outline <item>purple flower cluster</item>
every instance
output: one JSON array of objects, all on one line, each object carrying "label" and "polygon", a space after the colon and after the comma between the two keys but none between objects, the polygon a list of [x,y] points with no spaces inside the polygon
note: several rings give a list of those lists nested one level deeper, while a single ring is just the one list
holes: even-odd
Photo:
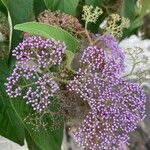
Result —
[{"label": "purple flower cluster", "polygon": [[[14,49],[13,54],[17,60],[17,64],[11,76],[7,79],[9,83],[6,83],[7,92],[10,97],[16,97],[26,93],[23,96],[27,104],[31,104],[34,110],[40,112],[46,109],[51,102],[51,98],[54,97],[59,89],[59,85],[69,92],[74,93],[83,100],[86,106],[88,105],[87,109],[84,113],[86,116],[74,133],[75,140],[83,149],[96,150],[123,150],[128,141],[128,133],[134,130],[139,122],[145,118],[145,107],[146,97],[143,90],[139,84],[129,82],[121,77],[121,74],[124,69],[124,55],[115,38],[108,34],[106,34],[101,37],[101,49],[100,45],[94,46],[90,46],[84,49],[80,61],[79,59],[80,67],[76,73],[68,73],[67,80],[65,77],[65,82],[60,82],[63,81],[59,77],[60,72],[46,73],[52,65],[61,65],[66,47],[64,43],[50,39],[46,39],[35,36],[28,36]],[[22,80],[28,84],[24,86],[20,84]],[[60,81],[59,84],[55,81],[56,77]],[[75,74],[74,78],[71,80],[73,74]],[[72,102],[68,101],[69,102],[71,107]],[[22,92],[23,89],[26,92]]]},{"label": "purple flower cluster", "polygon": [[34,71],[32,69],[28,68],[24,68],[17,66],[16,67],[13,71],[13,72],[9,78],[7,78],[7,81],[9,82],[5,83],[6,87],[7,91],[6,89],[7,94],[11,97],[16,97],[21,95],[22,88],[18,83],[21,78],[28,79],[26,80],[33,78],[35,78]]},{"label": "purple flower cluster", "polygon": [[[53,78],[51,75],[51,77],[47,75],[48,74],[42,75],[42,74],[45,68],[47,69],[52,66],[54,65],[58,65],[62,62],[64,52],[66,48],[65,44],[61,42],[57,41],[53,39],[45,39],[38,36],[27,36],[13,51],[13,56],[15,56],[17,61],[16,63],[16,67],[13,71],[12,75],[7,79],[9,83],[6,83],[6,91],[10,97],[16,97],[22,95],[22,90],[26,89],[26,94],[24,97],[25,100],[26,98],[26,102],[31,104],[34,110],[42,111],[43,110],[47,107],[50,102],[50,98],[53,97],[59,88],[58,84],[56,82]],[[28,84],[26,85],[19,85],[25,82],[24,81]],[[30,84],[27,83],[29,82]]]},{"label": "purple flower cluster", "polygon": [[120,80],[120,83],[114,86],[110,85],[106,86],[106,87],[101,94],[101,91],[99,94],[99,98],[94,100],[89,98],[89,100],[93,101],[91,103],[91,112],[89,112],[80,126],[77,130],[74,135],[75,139],[80,145],[83,149],[89,148],[89,149],[93,150],[97,149],[106,150],[123,150],[125,145],[128,141],[128,133],[134,130],[136,127],[139,121],[143,120],[145,116],[145,100],[146,98],[140,86],[136,84],[130,83],[126,81]]},{"label": "purple flower cluster", "polygon": [[43,109],[47,108],[47,107],[50,103],[50,98],[54,96],[54,95],[57,91],[58,89],[59,91],[59,87],[57,83],[51,78],[47,75],[46,74],[41,77],[39,77],[38,81],[35,82],[36,88],[35,92],[34,90],[33,92],[32,87],[29,87],[29,88],[26,94],[26,95],[22,98],[27,99],[27,104],[31,104],[34,110],[42,111]]},{"label": "purple flower cluster", "polygon": [[[90,46],[84,52],[81,60],[81,64],[88,64],[87,66],[80,68],[73,80],[69,83],[68,87],[70,91],[73,91],[80,95],[81,98],[85,101],[87,101],[91,109],[87,115],[84,120],[74,134],[75,139],[78,144],[84,149],[97,150],[99,149],[104,150],[119,150],[123,149],[128,140],[128,133],[132,131],[136,128],[138,123],[145,118],[145,107],[146,97],[143,90],[140,85],[135,83],[131,83],[126,80],[121,78],[121,72],[124,62],[120,59],[123,58],[122,50],[117,48],[118,52],[115,52],[116,46],[113,41],[112,44],[106,41],[106,43],[111,50],[114,51],[111,55],[107,53],[103,54],[101,49],[99,49],[99,55],[95,55],[98,57],[93,57],[93,53],[98,52],[98,48]],[[101,65],[102,59],[105,63],[101,66],[98,66],[98,62],[99,60]],[[114,53],[121,54],[114,56]],[[92,70],[89,70],[88,66],[89,65]],[[95,58],[97,60],[91,60]]]},{"label": "purple flower cluster", "polygon": [[92,69],[90,70],[94,70],[101,69],[103,67],[104,63],[104,50],[102,49],[100,49],[95,46],[90,46],[86,48],[83,53],[81,58],[80,62],[83,62],[81,63],[85,65],[90,68]]},{"label": "purple flower cluster", "polygon": [[[74,135],[75,139],[80,145],[83,148],[81,149],[99,150],[115,150],[120,149],[118,150],[124,149],[124,147],[128,140],[128,136],[120,131],[112,131],[114,130],[114,126],[112,122],[111,126],[107,123],[109,122],[102,123],[101,119],[97,114],[97,117],[94,116],[96,116],[94,112],[89,112],[83,121],[78,129],[75,133]],[[108,127],[109,126],[111,127]]]},{"label": "purple flower cluster", "polygon": [[21,64],[27,65],[27,62],[31,62],[30,61],[34,62],[41,68],[45,68],[49,66],[50,65],[59,65],[61,62],[63,57],[62,57],[66,48],[65,44],[61,42],[57,41],[53,39],[45,39],[38,36],[29,36],[22,41],[13,51],[13,56],[15,56],[18,62]]},{"label": "purple flower cluster", "polygon": [[120,72],[124,70],[124,57],[125,57],[123,53],[121,48],[119,47],[118,42],[113,36],[107,33],[105,33],[101,38],[101,39],[103,42],[105,46],[105,56],[108,61],[111,59],[115,60],[115,64],[118,64],[119,69],[120,67]]}]

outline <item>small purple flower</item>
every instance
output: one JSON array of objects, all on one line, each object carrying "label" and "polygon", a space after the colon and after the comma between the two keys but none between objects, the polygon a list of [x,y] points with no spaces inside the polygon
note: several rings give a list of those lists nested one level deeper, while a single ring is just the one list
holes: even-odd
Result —
[{"label": "small purple flower", "polygon": [[97,46],[91,46],[87,47],[86,49],[84,49],[80,62],[85,65],[86,68],[89,68],[94,71],[95,70],[100,69],[98,70],[102,70],[103,67],[105,62],[104,50],[96,47]]},{"label": "small purple flower", "polygon": [[114,128],[117,128],[112,124],[108,124],[108,122],[103,122],[99,116],[93,112],[89,112],[83,121],[80,126],[76,131],[74,135],[75,141],[79,144],[82,149],[99,150],[123,150],[125,145],[129,139],[127,135],[123,133],[118,131],[114,131]]},{"label": "small purple flower", "polygon": [[117,78],[118,80],[121,76],[121,71],[120,73],[121,66],[120,66],[117,64],[116,63],[112,58],[111,60],[108,61],[110,62],[105,63],[105,64],[101,73],[101,77],[108,81],[109,82],[114,83],[112,82],[117,82]]},{"label": "small purple flower", "polygon": [[57,90],[59,90],[59,86],[58,85],[52,78],[45,74],[41,78],[40,76],[37,82],[35,82],[36,90],[33,90],[32,87],[29,87],[29,88],[26,95],[23,98],[27,100],[26,102],[27,104],[31,104],[31,106],[32,106],[34,110],[41,111],[42,111],[47,108],[50,103],[50,98],[54,97],[55,93],[56,95]]},{"label": "small purple flower", "polygon": [[127,134],[132,131],[137,127],[137,124],[145,118],[145,106],[146,98],[144,93],[141,87],[137,84],[130,83],[121,79],[119,83],[119,79],[116,84],[107,83],[106,81],[106,86],[99,87],[99,91],[95,97],[95,94],[91,87],[95,87],[94,81],[87,91],[89,95],[87,96],[83,95],[87,100],[90,106],[91,106],[91,110],[74,134],[76,142],[84,149],[88,149],[93,150],[97,149],[106,150],[119,150],[124,149],[123,145],[127,144],[128,138]]},{"label": "small purple flower", "polygon": [[86,117],[75,133],[75,138],[77,143],[83,148],[93,150],[97,149],[112,150],[118,150],[123,149],[123,145],[127,144],[128,138],[127,134],[132,131],[136,128],[138,123],[145,118],[145,106],[146,98],[143,90],[140,85],[133,83],[129,83],[128,81],[124,80],[120,77],[118,69],[118,65],[113,60],[105,64],[103,69],[101,73],[91,72],[87,69],[79,69],[79,70],[73,80],[69,83],[68,87],[70,91],[73,91],[80,95],[81,98],[85,101],[87,101],[91,109],[90,113]]},{"label": "small purple flower", "polygon": [[118,63],[119,69],[120,67],[120,72],[124,71],[124,66],[125,68],[124,63],[124,59],[125,57],[123,53],[121,47],[120,49],[119,44],[117,40],[111,35],[109,33],[105,33],[101,38],[101,39],[103,42],[105,46],[105,54],[107,61],[114,59],[112,60],[114,60],[117,65]]},{"label": "small purple flower", "polygon": [[[75,93],[79,99],[83,100],[86,106],[88,105],[87,109],[84,114],[86,114],[84,119],[75,131],[74,136],[76,141],[83,149],[96,150],[123,150],[128,141],[128,133],[134,130],[137,126],[137,124],[145,118],[145,107],[146,97],[141,86],[135,83],[130,83],[129,81],[122,79],[121,74],[124,68],[124,55],[115,38],[108,34],[106,34],[101,37],[101,44],[103,48],[99,46],[89,46],[84,49],[80,61],[80,67],[76,73],[72,72],[67,73],[65,65],[62,72],[61,66],[56,72],[47,72],[52,65],[60,65],[63,59],[63,57],[66,47],[64,43],[50,39],[46,39],[34,36],[30,36],[24,39],[15,49],[13,53],[17,60],[17,64],[12,74],[8,79],[8,83],[6,83],[7,92],[10,97],[15,97],[20,96],[24,86],[19,85],[19,81],[23,79],[28,81],[32,81],[33,84],[26,87],[24,99],[25,99],[27,104],[31,104],[34,110],[40,112],[48,108],[52,98],[57,94],[60,85],[61,88]],[[59,75],[63,72],[67,74],[67,79],[63,83],[63,79],[59,79]],[[58,78],[59,85],[55,80],[53,80]],[[71,76],[75,74],[74,78]],[[70,108],[72,103],[70,101]]]},{"label": "small purple flower", "polygon": [[22,41],[13,51],[13,56],[15,56],[19,64],[24,64],[23,66],[27,65],[27,61],[28,63],[31,62],[37,64],[38,67],[41,68],[45,68],[49,66],[50,65],[58,65],[61,63],[64,52],[66,48],[65,44],[62,42],[57,41],[53,39],[45,39],[38,36],[29,36]]},{"label": "small purple flower", "polygon": [[[49,103],[50,103],[50,98],[54,97],[54,96],[56,92],[59,88],[58,84],[53,79],[53,75],[51,76],[46,75],[48,74],[43,75],[43,69],[47,68],[47,69],[53,65],[59,65],[62,61],[64,52],[65,52],[66,47],[64,43],[62,42],[57,41],[53,39],[45,39],[41,37],[37,36],[28,36],[24,38],[24,39],[13,51],[13,56],[15,56],[17,60],[16,64],[16,68],[14,69],[12,74],[8,79],[8,83],[6,83],[6,91],[10,97],[16,97],[22,95],[22,90],[25,88],[27,91],[26,95],[23,97],[28,101],[26,102],[31,104],[34,110],[42,111],[47,108]],[[19,85],[20,83],[23,84],[25,79],[26,83],[30,82],[32,84],[23,85]]]},{"label": "small purple flower", "polygon": [[6,91],[9,96],[12,97],[16,97],[21,95],[22,87],[17,83],[23,78],[28,80],[29,79],[33,79],[35,78],[34,71],[32,69],[28,68],[22,68],[18,66],[16,66],[16,67],[13,71],[13,72],[9,78],[7,78],[7,81],[9,82],[5,83],[6,87]]}]

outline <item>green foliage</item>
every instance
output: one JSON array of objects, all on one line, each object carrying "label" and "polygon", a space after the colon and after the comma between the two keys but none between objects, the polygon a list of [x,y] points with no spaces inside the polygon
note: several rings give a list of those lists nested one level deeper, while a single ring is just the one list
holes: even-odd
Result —
[{"label": "green foliage", "polygon": [[6,78],[9,76],[10,70],[7,65],[7,61],[3,59],[4,60],[0,60],[0,94],[0,135],[1,135],[21,145],[25,144],[24,143],[24,129],[22,124],[20,120],[19,119],[18,115],[16,113],[12,103],[10,99],[7,95],[5,91],[5,88],[4,83],[6,82]]},{"label": "green foliage", "polygon": [[143,23],[144,17],[148,9],[150,9],[150,0],[141,0],[139,4],[139,6],[137,6],[136,2],[133,0],[124,0],[124,2],[122,6],[122,15],[128,18],[129,18],[131,23],[129,28],[124,30],[124,34],[122,38],[128,37],[133,34],[136,34]]},{"label": "green foliage", "polygon": [[123,0],[122,11],[122,15],[127,18],[131,20],[129,21],[133,21],[134,20],[136,15],[135,10],[135,0]]},{"label": "green foliage", "polygon": [[29,150],[43,150],[39,148],[32,139],[28,131],[26,129],[25,136],[26,134],[26,139]]},{"label": "green foliage", "polygon": [[58,10],[60,10],[71,15],[75,16],[76,14],[76,9],[78,5],[79,1],[80,0],[44,0],[47,7],[49,9],[53,11]]},{"label": "green foliage", "polygon": [[[16,112],[18,115],[21,121],[24,126],[24,128],[26,131],[25,136],[27,141],[30,146],[29,147],[33,148],[34,146],[42,150],[56,150],[54,149],[58,150],[60,149],[63,135],[63,127],[54,131],[50,131],[53,129],[49,128],[46,130],[43,128],[42,128],[38,131],[34,131],[32,126],[28,124],[27,125],[25,120],[24,120],[29,113],[33,113],[33,111],[31,107],[25,104],[26,103],[22,100],[19,100],[17,99],[13,101],[13,107],[15,108]],[[48,124],[50,120],[47,120],[47,122]],[[27,139],[30,138],[31,140]]]},{"label": "green foliage", "polygon": [[104,1],[101,0],[85,0],[85,5],[100,6],[102,6],[102,2]]},{"label": "green foliage", "polygon": [[66,50],[66,54],[67,58],[66,61],[67,59],[66,66],[69,70],[73,70],[72,69],[71,65],[74,58],[74,53],[70,51]]},{"label": "green foliage", "polygon": [[9,45],[9,54],[10,52],[9,57],[10,55],[9,59],[11,62],[11,52],[12,50],[17,44],[21,39],[21,32],[15,31],[13,30],[13,26],[17,24],[25,22],[29,20],[31,20],[31,19],[33,12],[33,0],[12,0],[14,1],[10,0],[1,0],[5,7],[6,7],[8,15],[9,24],[10,28]]},{"label": "green foliage", "polygon": [[139,14],[139,17],[142,19],[145,15],[148,10],[150,11],[150,0],[141,0],[141,10]]},{"label": "green foliage", "polygon": [[[28,143],[28,140],[31,148],[34,144],[36,148],[37,147],[42,150],[60,149],[62,139],[63,131],[62,131],[63,129],[61,128],[58,130],[51,132],[51,129],[46,130],[42,128],[41,127],[40,131],[34,131],[31,125],[25,123],[27,122],[24,120],[29,113],[32,113],[32,109],[29,105],[28,107],[23,100],[15,100],[15,102],[13,102],[14,107],[23,124],[26,131],[27,132],[25,136],[26,136],[27,141]],[[29,134],[31,139],[32,140],[27,139],[28,137],[29,139]]]},{"label": "green foliage", "polygon": [[6,8],[8,12],[9,14],[10,12],[10,15],[12,22],[13,25],[16,24],[24,22],[27,20],[28,20],[32,17],[33,1],[31,0],[12,0],[14,1],[8,0],[2,0],[2,1]]},{"label": "green foliage", "polygon": [[33,5],[33,9],[35,17],[36,17],[43,11],[47,9],[43,0],[34,0]]},{"label": "green foliage", "polygon": [[69,33],[62,29],[57,27],[42,23],[33,22],[29,22],[27,23],[19,24],[14,27],[15,29],[26,32],[33,34],[42,36],[48,38],[55,38],[53,39],[59,40],[63,42],[64,41],[67,46],[67,49],[73,52],[78,49],[79,44],[78,40]]},{"label": "green foliage", "polygon": [[7,11],[4,5],[1,0],[0,1],[0,11],[4,13],[6,15],[7,15]]}]

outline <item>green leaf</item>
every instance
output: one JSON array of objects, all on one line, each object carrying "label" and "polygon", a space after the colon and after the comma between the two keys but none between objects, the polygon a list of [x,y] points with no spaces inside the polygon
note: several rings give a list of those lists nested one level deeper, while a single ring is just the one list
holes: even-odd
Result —
[{"label": "green leaf", "polygon": [[17,24],[32,20],[33,8],[33,0],[1,0],[5,7],[6,7],[8,15],[9,24],[10,28],[9,45],[10,59],[11,57],[11,50],[15,48],[14,47],[18,44],[18,42],[21,40],[22,36],[19,31],[13,31],[13,26]]},{"label": "green leaf", "polygon": [[135,3],[136,4],[134,0],[123,0],[122,10],[121,11],[121,15],[129,19],[130,21],[130,27],[128,29],[124,29],[123,32],[123,34],[122,39],[123,39],[130,36],[130,35],[134,34],[138,31],[139,23],[139,19],[135,16],[137,16],[136,11],[136,7]]},{"label": "green leaf", "polygon": [[33,34],[42,36],[48,38],[53,38],[60,41],[65,42],[66,46],[67,44],[67,49],[73,52],[75,52],[77,49],[79,45],[79,43],[77,39],[70,34],[64,30],[60,28],[50,25],[42,23],[33,22],[29,22],[27,23],[19,24],[14,27],[14,29],[26,32]]},{"label": "green leaf", "polygon": [[[51,129],[46,129],[48,130],[42,129],[41,129],[38,131],[34,131],[31,125],[27,124],[26,123],[24,120],[29,113],[33,112],[32,107],[24,103],[26,102],[22,100],[15,100],[13,103],[13,105],[24,126],[26,130],[26,141],[27,141],[29,146],[28,147],[32,150],[34,146],[38,148],[35,150],[59,150],[61,149],[61,145],[63,136],[63,127],[54,131],[51,131]],[[50,122],[48,119],[46,123],[48,123]],[[27,139],[28,138],[30,139]]]},{"label": "green leaf", "polygon": [[28,20],[30,20],[31,16],[32,18],[33,1],[31,0],[12,0],[14,1],[10,0],[2,0],[3,3],[7,9],[8,13],[10,13],[11,19],[12,19],[12,23],[13,25],[16,24],[24,22]]},{"label": "green leaf", "polygon": [[9,139],[21,145],[25,144],[24,143],[24,129],[22,123],[19,118],[17,114],[14,109],[9,97],[7,95],[5,91],[5,87],[4,84],[6,81],[6,79],[9,75],[10,70],[7,65],[5,60],[3,59],[4,60],[0,60],[0,94],[0,135],[4,136],[4,137]]},{"label": "green leaf", "polygon": [[80,0],[44,0],[47,7],[49,9],[53,11],[58,10],[60,10],[71,15],[76,16],[76,9],[78,5],[79,1]]},{"label": "green leaf", "polygon": [[44,0],[45,4],[47,8],[53,11],[57,10],[57,9],[59,6],[60,0]]},{"label": "green leaf", "polygon": [[0,11],[4,13],[6,15],[7,15],[7,11],[1,0],[0,1]]},{"label": "green leaf", "polygon": [[27,143],[29,150],[43,150],[39,148],[32,139],[28,131],[26,130],[25,134]]},{"label": "green leaf", "polygon": [[135,0],[123,0],[122,11],[121,10],[122,16],[123,16],[129,19],[130,19],[130,21],[134,20],[136,15],[135,6]]},{"label": "green leaf", "polygon": [[33,9],[35,17],[39,17],[38,16],[42,11],[46,10],[46,8],[45,4],[43,0],[34,0],[34,2],[33,7],[34,5]]},{"label": "green leaf", "polygon": [[66,62],[66,66],[69,70],[73,70],[72,69],[71,65],[75,56],[75,54],[73,52],[66,50],[66,52],[65,52],[67,57]]},{"label": "green leaf", "polygon": [[[129,1],[131,0],[124,0],[124,4],[122,8],[122,15],[123,15],[128,18],[130,19],[130,26],[129,28],[124,30],[124,33],[123,38],[128,37],[133,34],[137,34],[138,31],[141,26],[142,26],[145,14],[147,13],[147,11],[150,7],[150,0],[141,0],[141,9],[136,12],[135,5],[136,7],[135,2],[134,0]],[[139,9],[139,7],[136,8]]]},{"label": "green leaf", "polygon": [[139,17],[143,19],[143,18],[148,10],[150,11],[150,0],[141,0],[141,4],[142,6],[141,11],[139,15],[141,15]]},{"label": "green leaf", "polygon": [[85,4],[88,5],[98,6],[98,7],[102,5],[102,0],[85,0]]}]

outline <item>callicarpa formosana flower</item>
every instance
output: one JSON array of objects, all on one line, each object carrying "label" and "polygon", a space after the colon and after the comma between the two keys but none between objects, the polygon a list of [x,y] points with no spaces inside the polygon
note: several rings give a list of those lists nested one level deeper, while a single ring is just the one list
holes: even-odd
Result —
[{"label": "callicarpa formosana flower", "polygon": [[[27,93],[24,97],[24,99],[27,99],[27,103],[31,103],[34,110],[38,110],[41,111],[46,108],[47,108],[50,102],[49,98],[54,96],[54,95],[57,91],[59,88],[59,86],[51,75],[43,74],[43,70],[44,71],[54,65],[59,65],[61,62],[63,58],[64,52],[66,48],[65,44],[61,42],[53,40],[54,39],[44,39],[40,37],[34,36],[30,36],[26,38],[25,38],[22,43],[19,44],[13,51],[13,55],[16,56],[17,62],[16,68],[14,70],[12,74],[8,79],[8,83],[6,83],[7,89],[7,93],[12,97],[20,96],[21,92],[24,88],[28,89]],[[19,80],[24,80],[22,81],[29,84],[26,85],[19,85]],[[34,86],[35,90],[33,92],[31,86]],[[30,83],[27,82],[29,81]]]},{"label": "callicarpa formosana flower", "polygon": [[22,98],[27,99],[27,100],[26,104],[31,103],[34,110],[38,110],[41,111],[46,108],[50,104],[50,100],[48,100],[52,97],[54,97],[54,95],[57,91],[58,89],[59,91],[59,87],[57,83],[51,78],[47,75],[43,75],[42,77],[39,77],[38,81],[35,82],[36,88],[35,92],[34,90],[33,92],[32,87],[29,87],[29,88],[26,95]]},{"label": "callicarpa formosana flower", "polygon": [[19,63],[23,64],[24,62],[26,66],[26,62],[33,61],[33,63],[37,64],[39,68],[45,68],[49,66],[50,65],[56,65],[61,63],[63,54],[66,48],[66,47],[63,42],[56,41],[52,39],[42,39],[41,37],[33,36],[29,37],[25,38],[23,42],[18,45],[13,51],[13,56],[15,56],[18,62]]},{"label": "callicarpa formosana flower", "polygon": [[[53,118],[61,114],[66,122],[70,124],[71,131],[73,132],[74,138],[77,143],[82,149],[89,150],[123,150],[128,142],[128,133],[136,129],[138,123],[145,118],[145,107],[146,97],[140,84],[131,82],[122,76],[125,70],[124,55],[123,50],[119,47],[117,39],[113,36],[113,32],[114,26],[107,27],[107,33],[99,34],[92,37],[90,32],[86,29],[89,22],[95,22],[102,13],[102,10],[98,8],[94,9],[93,7],[86,6],[84,9],[83,19],[85,23],[84,35],[88,36],[83,43],[83,38],[78,37],[81,41],[80,50],[74,55],[73,59],[68,58],[68,56],[65,43],[51,39],[47,39],[42,37],[29,35],[17,46],[13,52],[13,56],[17,57],[16,67],[6,83],[6,91],[10,97],[15,97],[22,96],[26,103],[32,106],[32,107],[40,117],[35,117],[40,123],[44,114],[49,114]],[[61,22],[49,18],[49,24],[56,25],[72,33],[69,27],[70,27],[78,32],[76,26],[81,27],[77,19],[64,14],[61,15],[60,12],[44,12],[45,15],[57,17],[61,18]],[[117,32],[122,33],[121,29],[125,27],[127,20],[119,18],[121,26]],[[58,103],[58,110],[54,112],[51,109],[53,103]],[[36,119],[29,119],[30,121],[25,120],[29,123],[33,120],[36,124],[32,123],[33,127],[39,128],[38,127]],[[67,20],[70,24],[66,25],[63,21],[67,18],[72,20]],[[72,23],[74,21],[78,24],[73,28],[72,27]],[[112,18],[110,24],[115,21],[114,25],[116,25],[116,20]],[[43,122],[43,127],[47,126],[47,124]],[[69,62],[70,67],[67,67],[67,62]],[[88,38],[89,42],[86,41]]]}]

